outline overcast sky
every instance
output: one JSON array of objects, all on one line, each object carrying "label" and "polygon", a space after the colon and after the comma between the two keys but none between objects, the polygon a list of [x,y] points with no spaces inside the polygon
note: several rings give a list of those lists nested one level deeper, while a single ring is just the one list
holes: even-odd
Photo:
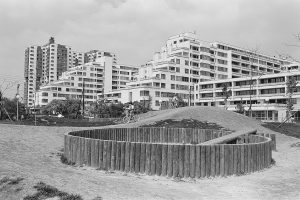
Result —
[{"label": "overcast sky", "polygon": [[286,53],[300,60],[300,48],[285,45],[288,44],[300,44],[293,35],[300,33],[300,0],[294,0],[25,0],[0,0],[0,79],[22,81],[24,64],[24,49],[31,45],[41,45],[47,43],[50,36],[55,37],[57,43],[68,45],[78,51],[87,51],[93,49],[115,52],[121,64],[140,65],[151,59],[154,52],[159,50],[164,44],[168,37],[184,32],[196,31],[199,38],[206,41],[220,41],[242,47],[251,48],[259,47],[259,52],[274,55],[281,53]]}]

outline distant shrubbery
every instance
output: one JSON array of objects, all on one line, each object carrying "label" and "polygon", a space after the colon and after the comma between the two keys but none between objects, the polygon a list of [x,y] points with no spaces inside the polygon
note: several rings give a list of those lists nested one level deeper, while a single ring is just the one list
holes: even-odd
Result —
[{"label": "distant shrubbery", "polygon": [[[12,99],[9,99],[4,97],[3,97],[1,102],[0,100],[1,105],[0,106],[0,120],[2,120],[9,119],[8,115],[9,115],[11,119],[16,119],[17,113],[17,100],[16,98]],[[19,102],[18,105],[19,113],[19,117],[21,117],[23,115],[25,118],[26,112],[25,106],[23,103]]]},{"label": "distant shrubbery", "polygon": [[[42,113],[49,115],[55,114],[53,115],[61,114],[68,118],[78,118],[82,117],[82,103],[80,100],[70,99],[65,100],[55,100],[51,101],[48,105],[42,108]],[[90,116],[102,118],[115,118],[122,117],[124,113],[125,107],[127,107],[129,103],[123,104],[119,102],[115,103],[107,102],[103,100],[101,101],[93,102],[86,108],[85,114]],[[137,114],[148,112],[151,108],[151,104],[147,101],[139,102],[133,102],[134,108],[134,113]]]}]

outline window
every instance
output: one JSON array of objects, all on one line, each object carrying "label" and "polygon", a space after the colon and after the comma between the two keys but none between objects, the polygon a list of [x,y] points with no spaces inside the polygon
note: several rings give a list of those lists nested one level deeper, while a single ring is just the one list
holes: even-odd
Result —
[{"label": "window", "polygon": [[175,80],[175,75],[171,75],[171,80]]},{"label": "window", "polygon": [[171,84],[171,89],[175,89],[175,84]]},{"label": "window", "polygon": [[165,74],[161,74],[161,79],[165,79],[166,77],[166,75]]},{"label": "window", "polygon": [[165,88],[166,86],[166,84],[165,83],[161,83],[161,88]]},{"label": "window", "polygon": [[189,66],[187,65],[189,65],[189,61],[187,60],[185,60],[185,65]]},{"label": "window", "polygon": [[149,96],[149,91],[147,90],[141,90],[140,92],[140,96]]},{"label": "window", "polygon": [[217,60],[219,64],[225,64],[223,65],[227,64],[227,61],[219,59]]},{"label": "window", "polygon": [[180,68],[178,67],[176,67],[176,72],[180,72]]},{"label": "window", "polygon": [[158,100],[155,101],[155,106],[160,106],[160,105]]},{"label": "window", "polygon": [[185,73],[188,74],[189,74],[189,69],[185,69]]},{"label": "window", "polygon": [[58,91],[61,91],[61,88],[58,88]]},{"label": "window", "polygon": [[48,99],[42,99],[42,103],[48,103]]},{"label": "window", "polygon": [[160,97],[160,92],[159,91],[155,91],[155,97]]},{"label": "window", "polygon": [[180,59],[176,59],[176,64],[180,64]]},{"label": "window", "polygon": [[43,92],[42,95],[43,96],[48,96],[48,93],[47,92]]},{"label": "window", "polygon": [[189,82],[189,78],[187,77],[182,77],[182,81],[185,82]]},{"label": "window", "polygon": [[227,57],[227,54],[222,52],[218,52],[217,55],[221,57]]}]

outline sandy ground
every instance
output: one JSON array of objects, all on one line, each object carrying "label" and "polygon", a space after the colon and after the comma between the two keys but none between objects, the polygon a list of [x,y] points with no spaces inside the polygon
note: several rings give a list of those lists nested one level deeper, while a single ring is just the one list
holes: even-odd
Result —
[{"label": "sandy ground", "polygon": [[[300,145],[291,147],[292,144],[300,143],[299,139],[277,134],[277,152],[273,152],[273,158],[277,161],[275,165],[268,169],[243,176],[234,176],[226,178],[194,179],[184,179],[180,180],[163,177],[128,174],[116,172],[112,173],[106,173],[92,168],[67,166],[61,163],[57,154],[63,147],[63,135],[71,130],[88,129],[86,128],[18,126],[0,124],[0,179],[5,176],[12,177],[20,177],[25,178],[18,185],[0,185],[0,199],[21,199],[25,196],[36,192],[32,188],[37,182],[41,181],[70,193],[80,194],[85,199],[92,199],[100,195],[104,199],[244,199],[300,199]],[[192,118],[203,121],[210,121],[221,125],[232,130],[248,127],[256,128],[263,132],[273,132],[260,126],[258,122],[228,111],[201,108],[193,109],[189,108],[170,111],[164,111],[145,114],[142,120],[136,124],[130,124],[124,126],[136,126],[151,123],[157,120],[169,118],[173,119]]]}]

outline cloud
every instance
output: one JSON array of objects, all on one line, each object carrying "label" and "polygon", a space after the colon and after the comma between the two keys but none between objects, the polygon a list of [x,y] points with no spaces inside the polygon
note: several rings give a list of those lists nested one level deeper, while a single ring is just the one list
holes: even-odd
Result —
[{"label": "cloud", "polygon": [[274,55],[278,52],[285,52],[300,59],[299,53],[300,48],[288,47],[284,43],[296,43],[292,34],[300,32],[299,11],[300,2],[296,0],[274,0],[270,1],[262,0],[241,1],[237,0],[155,0],[73,0],[30,0],[24,1],[16,0],[4,1],[0,0],[0,27],[0,54],[0,70],[4,73],[15,73],[21,76],[23,72],[24,50],[27,46],[46,43],[50,36],[54,36],[57,42],[71,46],[76,50],[85,51],[96,49],[115,52],[121,63],[137,65],[143,64],[152,58],[152,54],[163,46],[168,37],[186,31],[196,31],[200,39],[208,41],[221,41],[238,46],[252,48],[259,46],[261,52]]}]

